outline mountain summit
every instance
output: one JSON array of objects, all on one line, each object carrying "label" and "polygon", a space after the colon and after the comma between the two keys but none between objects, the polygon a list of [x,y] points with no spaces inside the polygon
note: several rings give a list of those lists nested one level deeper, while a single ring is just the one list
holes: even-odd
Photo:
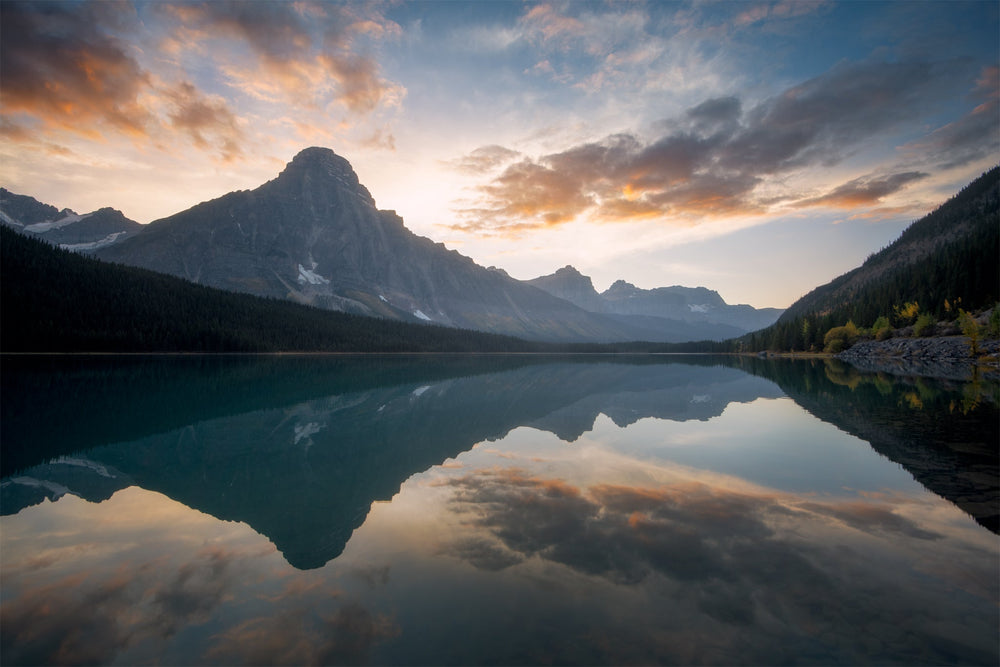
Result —
[{"label": "mountain summit", "polygon": [[299,152],[278,176],[276,181],[288,189],[290,194],[307,194],[319,188],[323,189],[327,188],[342,189],[353,194],[369,205],[375,208],[375,201],[368,190],[360,182],[350,163],[330,149],[321,147],[310,147]]},{"label": "mountain summit", "polygon": [[313,147],[300,151],[276,178],[251,191],[233,192],[152,223],[132,238],[96,253],[100,258],[175,275],[204,285],[300,302],[341,311],[494,332],[541,340],[576,341],[604,341],[638,339],[637,331],[606,317],[594,314],[497,271],[491,271],[429,239],[412,234],[394,211],[378,210],[370,193],[359,181],[349,162],[329,149]]}]

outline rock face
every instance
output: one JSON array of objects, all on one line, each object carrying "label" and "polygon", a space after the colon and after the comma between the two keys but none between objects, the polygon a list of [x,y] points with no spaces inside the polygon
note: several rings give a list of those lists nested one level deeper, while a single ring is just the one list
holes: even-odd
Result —
[{"label": "rock face", "polygon": [[568,265],[550,275],[538,277],[527,282],[553,295],[566,300],[586,310],[593,312],[606,312],[604,301],[594,287],[591,278],[583,275],[574,266]]},{"label": "rock face", "polygon": [[[933,377],[957,380],[967,380],[973,377],[977,360],[972,356],[970,342],[966,336],[941,336],[924,338],[895,338],[883,341],[861,341],[835,356],[862,370],[896,374]],[[986,340],[980,342],[981,353],[996,358],[1000,353],[1000,340]],[[1000,379],[1000,373],[995,366],[980,369],[985,378],[994,381]]]},{"label": "rock face", "polygon": [[134,237],[96,253],[100,258],[171,274],[209,286],[296,301],[330,309],[494,332],[541,340],[580,341],[607,341],[637,339],[636,332],[610,318],[596,315],[497,271],[490,271],[454,251],[406,229],[401,218],[392,211],[379,210],[346,159],[325,148],[308,148],[299,153],[276,178],[251,191],[234,192],[153,223]]},{"label": "rock face", "polygon": [[716,291],[701,287],[692,288],[679,286],[643,289],[619,279],[603,293],[597,293],[590,279],[571,266],[566,266],[553,274],[526,281],[554,295],[567,300],[588,311],[612,315],[621,322],[656,330],[667,340],[726,339],[769,326],[781,315],[782,310],[772,308],[756,309],[748,305],[728,305]]},{"label": "rock face", "polygon": [[80,215],[69,209],[60,210],[53,206],[39,202],[31,197],[15,194],[0,188],[0,221],[25,234],[35,236],[65,249],[77,251],[90,251],[119,242],[142,229],[142,225],[125,217],[121,212],[111,208],[103,208],[88,214]]}]

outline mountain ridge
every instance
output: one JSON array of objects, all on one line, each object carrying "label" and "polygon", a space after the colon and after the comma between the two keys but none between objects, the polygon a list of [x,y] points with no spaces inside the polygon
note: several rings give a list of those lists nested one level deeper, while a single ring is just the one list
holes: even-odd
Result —
[{"label": "mountain ridge", "polygon": [[333,310],[417,322],[421,321],[542,340],[587,342],[630,339],[628,329],[495,271],[489,271],[453,250],[408,230],[394,211],[378,210],[370,193],[358,180],[348,161],[328,149],[313,147],[300,152],[278,176],[255,189],[231,193],[154,222],[135,237],[94,253],[101,259],[147,268],[219,288],[294,301]]},{"label": "mountain ridge", "polygon": [[38,201],[30,196],[15,194],[4,188],[0,188],[0,223],[24,233],[41,239],[65,249],[77,251],[87,251],[114,244],[143,229],[143,225],[127,217],[120,211],[107,206],[85,214],[79,214],[68,208],[61,209]]},{"label": "mountain ridge", "polygon": [[[984,173],[930,213],[910,224],[895,241],[867,258],[861,265],[814,289],[789,306],[779,321],[785,322],[808,313],[827,313],[865,297],[865,289],[878,281],[885,282],[924,262],[947,246],[981,234],[984,238],[981,247],[993,251],[992,258],[988,252],[982,255],[983,262],[968,262],[971,267],[980,267],[985,280],[964,280],[967,288],[955,287],[955,291],[973,291],[977,282],[993,291],[976,298],[977,303],[966,303],[967,307],[983,307],[996,300],[998,279],[997,212],[1000,208],[1000,165]],[[961,294],[943,294],[953,280],[924,280],[928,283],[937,283],[940,289],[927,291],[924,300],[914,296],[908,298],[899,290],[898,306],[905,300],[918,300],[924,308],[941,309],[945,299],[953,299]],[[893,304],[879,304],[885,316]]]},{"label": "mountain ridge", "polygon": [[622,279],[614,281],[604,292],[597,292],[590,277],[584,275],[570,264],[551,274],[532,279],[526,282],[590,311],[610,315],[633,324],[661,331],[663,335],[697,332],[695,339],[722,340],[767,327],[779,318],[782,310],[773,308],[758,309],[744,304],[728,305],[718,292],[709,288],[676,286],[642,289]]},{"label": "mountain ridge", "polygon": [[[373,195],[360,181],[348,160],[327,148],[309,147],[296,154],[276,176],[254,189],[233,191],[142,226],[113,209],[102,209],[83,216],[4,190],[0,214],[17,231],[35,234],[63,248],[87,253],[106,261],[149,269],[211,287],[292,301],[335,311],[503,334],[537,341],[601,343],[641,340],[662,344],[700,340],[723,340],[760,327],[748,305],[737,320],[686,313],[663,313],[649,307],[635,309],[636,297],[652,295],[620,280],[601,296],[585,276],[585,291],[569,298],[534,281],[517,281],[501,269],[481,267],[470,258],[409,230],[395,211],[378,209]],[[704,289],[714,303],[737,313],[714,292]],[[664,290],[698,289],[677,287]]]},{"label": "mountain ridge", "polygon": [[939,321],[954,322],[962,310],[973,314],[995,307],[1000,297],[1000,165],[985,172],[933,211],[910,224],[895,241],[871,255],[859,266],[812,290],[790,306],[774,325],[734,341],[734,349],[748,351],[778,350],[785,351],[822,351],[828,346],[827,334],[836,328],[849,333],[848,323],[854,327],[853,338],[863,331],[865,335],[874,336],[876,325],[881,336],[894,335],[893,331],[914,332],[918,327],[928,335],[933,333]]}]

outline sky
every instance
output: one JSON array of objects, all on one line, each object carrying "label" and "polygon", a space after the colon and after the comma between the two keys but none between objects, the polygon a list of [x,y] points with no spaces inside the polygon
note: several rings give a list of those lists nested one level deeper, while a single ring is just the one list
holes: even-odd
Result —
[{"label": "sky", "polygon": [[742,2],[12,2],[2,0],[0,12],[0,186],[82,214],[107,205],[144,224],[235,190],[254,188],[272,178],[304,147],[325,146],[349,160],[381,209],[396,209],[409,229],[522,280],[574,265],[601,291],[620,278],[643,288],[677,285],[710,287],[729,302],[780,308],[858,264],[1000,160],[1000,4],[990,1]]}]

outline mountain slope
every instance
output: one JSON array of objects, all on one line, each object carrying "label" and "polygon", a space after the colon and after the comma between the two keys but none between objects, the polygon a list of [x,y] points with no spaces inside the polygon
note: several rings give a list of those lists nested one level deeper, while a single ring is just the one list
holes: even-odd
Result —
[{"label": "mountain slope", "polygon": [[15,194],[0,187],[0,220],[5,224],[26,234],[36,236],[65,249],[81,251],[93,250],[116,243],[142,229],[142,225],[125,217],[121,212],[111,208],[103,208],[88,214],[80,215],[69,209],[60,210],[53,206],[39,202],[31,197]]},{"label": "mountain slope", "polygon": [[881,315],[890,315],[894,306],[909,301],[917,301],[922,310],[942,314],[945,300],[960,298],[965,309],[982,308],[993,304],[1000,295],[1000,217],[1000,167],[995,167],[978,178],[933,212],[910,225],[895,242],[870,257],[859,267],[808,293],[787,309],[779,321],[786,322],[807,314],[826,314],[839,311],[863,326]]},{"label": "mountain slope", "polygon": [[0,320],[3,324],[0,348],[3,352],[189,352],[346,351],[357,352],[438,351],[534,351],[538,346],[513,338],[436,326],[429,326],[332,312],[283,301],[226,292],[146,270],[109,264],[56,248],[0,225]]},{"label": "mountain slope", "polygon": [[422,321],[543,340],[576,341],[634,340],[632,330],[612,320],[586,311],[498,271],[482,268],[470,259],[409,231],[394,211],[381,211],[346,160],[326,148],[308,148],[299,153],[278,177],[251,191],[234,192],[155,222],[134,237],[95,253],[101,258],[179,276],[204,285],[301,302],[335,310],[413,321]]},{"label": "mountain slope", "polygon": [[647,290],[639,288],[622,280],[617,281],[601,294],[597,292],[590,279],[571,266],[566,266],[549,275],[525,281],[591,312],[607,314],[625,324],[646,329],[650,331],[644,339],[673,341],[698,340],[723,340],[765,327],[773,323],[783,311],[773,308],[756,309],[748,305],[728,305],[716,291],[701,287],[693,288],[678,286],[664,287]]},{"label": "mountain slope", "polygon": [[[852,321],[857,327],[872,327],[880,317],[891,326],[903,327],[911,323],[918,313],[933,320],[956,318],[958,308],[973,312],[993,307],[1000,295],[1000,166],[985,173],[933,212],[909,226],[895,242],[871,256],[859,267],[813,290],[792,305],[774,325],[734,341],[734,348],[746,350],[823,350],[827,343],[824,333]],[[905,304],[915,304],[917,308],[904,308]]]}]

